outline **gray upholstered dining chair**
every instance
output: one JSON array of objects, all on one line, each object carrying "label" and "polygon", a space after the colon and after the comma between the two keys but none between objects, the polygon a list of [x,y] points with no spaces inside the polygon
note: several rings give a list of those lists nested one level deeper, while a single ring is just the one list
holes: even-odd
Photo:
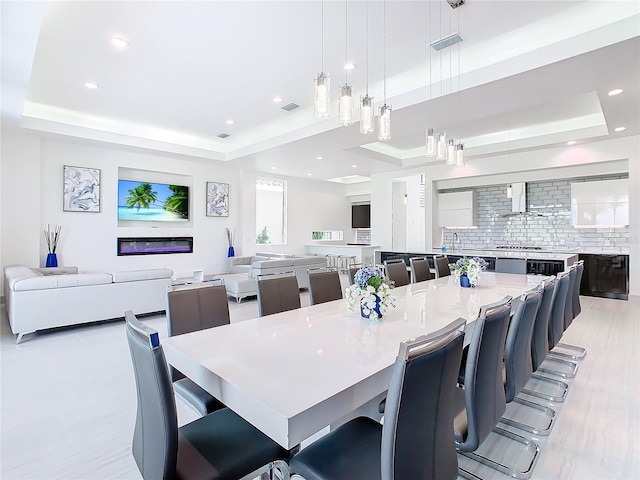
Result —
[{"label": "gray upholstered dining chair", "polygon": [[348,271],[348,277],[349,285],[353,285],[354,281],[354,278],[356,274],[363,266],[362,264],[353,264],[349,266]]},{"label": "gray upholstered dining chair", "polygon": [[434,263],[436,274],[436,278],[446,277],[451,275],[448,257],[444,255],[434,255]]},{"label": "gray upholstered dining chair", "polygon": [[404,286],[409,284],[409,277],[406,266],[404,260],[400,259],[394,260],[386,260],[383,262],[384,264],[386,275],[391,282],[393,282],[394,286],[397,287]]},{"label": "gray upholstered dining chair", "polygon": [[394,367],[388,392],[384,425],[368,417],[358,417],[342,425],[300,451],[290,462],[291,471],[303,476],[306,480],[403,479],[443,480],[456,479],[458,475],[458,465],[453,434],[453,398],[462,350],[464,319],[459,319],[440,331],[402,343]]},{"label": "gray upholstered dining chair", "polygon": [[518,396],[533,376],[533,370],[531,352],[532,340],[537,314],[539,310],[543,295],[542,287],[538,287],[522,294],[510,321],[505,344],[504,365],[505,371],[504,380],[506,399],[507,404],[514,402],[542,413],[544,417],[545,424],[532,425],[518,420],[512,417],[509,411],[501,418],[500,422],[537,435],[548,435],[552,428],[557,414],[553,409],[522,398]]},{"label": "gray upholstered dining chair", "polygon": [[259,316],[264,316],[300,308],[301,306],[299,288],[295,272],[291,271],[285,273],[260,275],[256,278],[258,306]]},{"label": "gray upholstered dining chair", "polygon": [[206,478],[211,480],[236,479],[271,471],[274,467],[282,472],[283,478],[289,479],[289,471],[286,462],[291,454],[228,408],[219,409],[178,429],[176,408],[172,385],[163,350],[156,331],[140,322],[130,310],[125,313],[126,333],[134,369],[138,404],[132,444],[132,453],[143,480],[182,479],[199,479]]},{"label": "gray upholstered dining chair", "polygon": [[426,257],[412,257],[408,260],[410,261],[411,279],[411,283],[416,283],[433,279],[433,276],[430,269],[428,261]]},{"label": "gray upholstered dining chair", "polygon": [[[548,333],[549,351],[545,358],[539,366],[537,371],[541,373],[556,375],[566,378],[574,378],[578,370],[578,364],[570,360],[557,356],[552,355],[551,350],[559,343],[564,331],[566,303],[569,292],[570,278],[568,270],[567,272],[562,272],[557,275],[557,284],[556,291],[551,310]],[[569,369],[558,370],[550,368],[552,363],[559,364]]]},{"label": "gray upholstered dining chair", "polygon": [[[581,311],[581,307],[579,297],[580,287],[584,266],[584,261],[577,261],[568,269],[570,278],[569,289],[565,306],[564,331],[566,331]],[[567,358],[573,360],[580,360],[584,358],[587,352],[585,348],[558,342],[556,344],[557,350],[551,350],[550,353],[553,356],[558,356],[562,358]],[[574,353],[567,353],[566,350]]]},{"label": "gray upholstered dining chair", "polygon": [[339,272],[337,270],[315,269],[307,269],[308,281],[308,287],[310,304],[313,305],[341,299],[343,298]]},{"label": "gray upholstered dining chair", "polygon": [[[226,289],[221,279],[217,279],[203,283],[167,286],[167,328],[169,336],[173,336],[231,323],[230,319]],[[169,368],[175,393],[188,405],[203,416],[225,406],[190,379],[185,377],[181,372],[170,366]]]},{"label": "gray upholstered dining chair", "polygon": [[523,388],[522,392],[528,395],[559,403],[565,400],[569,388],[568,384],[560,380],[542,375],[537,372],[542,363],[547,357],[549,350],[549,344],[548,333],[551,316],[551,312],[558,285],[557,278],[553,276],[542,282],[542,298],[536,317],[532,338],[531,354],[533,371],[532,378],[536,380],[536,384],[540,382],[553,385],[558,390],[558,394],[527,387]]},{"label": "gray upholstered dining chair", "polygon": [[[509,466],[475,453],[488,436],[493,432],[521,443],[535,452],[539,451],[538,445],[534,442],[497,426],[506,410],[506,398],[503,382],[504,350],[511,309],[511,297],[506,297],[499,302],[481,307],[472,335],[464,367],[465,388],[457,388],[454,400],[457,414],[454,421],[454,429],[457,449],[463,455],[504,473],[519,478],[524,478],[531,473],[533,463],[523,472],[518,472]],[[461,467],[461,471],[471,476],[474,475]]]}]

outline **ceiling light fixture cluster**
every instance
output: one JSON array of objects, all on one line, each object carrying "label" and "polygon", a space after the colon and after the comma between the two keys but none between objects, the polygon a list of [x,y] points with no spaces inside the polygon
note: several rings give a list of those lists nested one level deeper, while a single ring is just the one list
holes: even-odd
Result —
[{"label": "ceiling light fixture cluster", "polygon": [[[435,158],[439,161],[443,161],[450,166],[465,167],[464,150],[464,143],[460,140],[452,138],[447,139],[447,133],[443,130],[436,135],[436,129],[432,125],[425,128],[425,156],[428,158]],[[435,41],[431,41],[431,2],[428,2],[429,6],[429,13],[428,13],[430,25],[429,32],[430,41],[429,46],[429,100],[431,100],[432,70],[432,63],[431,50],[432,48],[440,52],[440,86],[442,95],[442,48],[449,47],[454,43],[449,40],[448,44],[443,46],[442,39],[442,30],[440,27],[440,38]],[[457,17],[458,31],[454,34],[450,33],[447,38],[457,38],[458,83],[458,95],[460,91],[460,55],[459,42],[463,40],[459,35],[459,12],[457,11]],[[464,1],[447,2],[453,10],[464,4]],[[450,87],[452,76],[452,54],[450,50],[449,63],[449,69]],[[449,14],[449,27],[451,27],[451,11]],[[441,16],[439,11],[439,23],[441,28]],[[451,86],[449,92],[451,95]]]}]

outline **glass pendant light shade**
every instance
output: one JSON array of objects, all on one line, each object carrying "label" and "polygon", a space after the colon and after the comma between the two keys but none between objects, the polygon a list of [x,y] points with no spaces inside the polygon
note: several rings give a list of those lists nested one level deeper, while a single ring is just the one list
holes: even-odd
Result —
[{"label": "glass pendant light shade", "polygon": [[511,199],[513,195],[512,191],[512,187],[511,184],[509,184],[506,191],[506,195],[508,199]]},{"label": "glass pendant light shade", "polygon": [[446,132],[440,132],[438,135],[438,139],[436,145],[436,152],[437,160],[446,160],[447,150],[447,145]]},{"label": "glass pendant light shade", "polygon": [[453,138],[448,140],[447,144],[446,153],[446,164],[449,165],[456,165],[456,161],[455,140]]},{"label": "glass pendant light shade", "polygon": [[375,129],[374,118],[375,111],[374,110],[374,98],[367,95],[361,97],[360,114],[360,132],[364,134],[368,134],[373,133]]},{"label": "glass pendant light shade", "polygon": [[352,87],[345,83],[345,85],[341,87],[341,92],[339,106],[339,110],[340,124],[345,127],[354,123],[353,114],[354,106],[352,90]]},{"label": "glass pendant light shade", "polygon": [[378,141],[387,141],[391,139],[391,115],[392,107],[385,104],[380,109],[379,117],[378,122]]},{"label": "glass pendant light shade", "polygon": [[318,118],[325,118],[330,116],[330,79],[329,75],[322,72],[316,76],[315,81],[314,111],[315,117]]},{"label": "glass pendant light shade", "polygon": [[433,127],[426,127],[426,148],[425,153],[426,157],[436,157],[436,139],[434,129]]},{"label": "glass pendant light shade", "polygon": [[464,155],[464,145],[463,143],[459,143],[455,146],[456,160],[456,166],[459,167],[463,167],[465,166]]}]

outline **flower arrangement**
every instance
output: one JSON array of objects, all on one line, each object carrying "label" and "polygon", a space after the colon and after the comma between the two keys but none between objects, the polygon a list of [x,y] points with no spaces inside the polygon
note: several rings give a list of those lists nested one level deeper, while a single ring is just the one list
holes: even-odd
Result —
[{"label": "flower arrangement", "polygon": [[357,303],[360,301],[361,313],[363,317],[367,317],[373,320],[379,319],[388,312],[390,308],[395,307],[395,298],[391,293],[391,288],[388,280],[378,267],[368,266],[358,270],[354,277],[354,284],[349,287],[345,290],[348,309],[352,311]]},{"label": "flower arrangement", "polygon": [[477,286],[481,272],[486,269],[486,263],[484,259],[477,257],[470,258],[464,257],[455,262],[448,265],[450,269],[458,280],[459,282],[461,276],[466,275],[471,286]]}]

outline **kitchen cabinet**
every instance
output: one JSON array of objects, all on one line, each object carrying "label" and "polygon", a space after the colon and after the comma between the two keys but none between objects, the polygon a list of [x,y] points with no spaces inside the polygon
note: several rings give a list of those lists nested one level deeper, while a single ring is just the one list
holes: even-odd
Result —
[{"label": "kitchen cabinet", "polygon": [[627,300],[629,292],[629,255],[607,254],[580,254],[579,258],[584,261],[584,270],[580,288],[580,295],[621,299]]},{"label": "kitchen cabinet", "polygon": [[474,195],[474,191],[463,191],[465,192],[442,193],[438,195],[438,225],[441,227],[468,227],[475,226],[475,216]]},{"label": "kitchen cabinet", "polygon": [[571,183],[571,200],[572,222],[575,227],[582,227],[624,226],[629,224],[629,212],[628,179],[619,179],[588,182]]}]

